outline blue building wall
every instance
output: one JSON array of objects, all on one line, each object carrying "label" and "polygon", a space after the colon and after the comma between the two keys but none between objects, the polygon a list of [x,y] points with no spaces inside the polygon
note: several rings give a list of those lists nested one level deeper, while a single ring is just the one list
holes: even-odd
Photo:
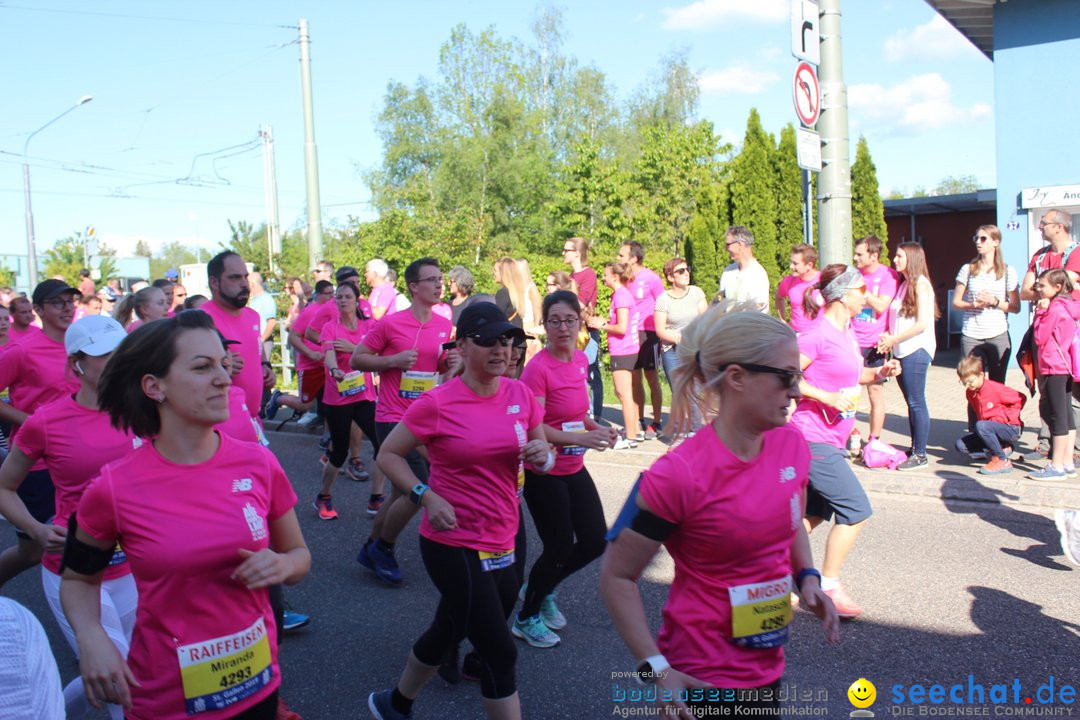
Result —
[{"label": "blue building wall", "polygon": [[[1023,276],[1032,252],[1042,244],[1036,226],[1039,212],[1020,209],[1020,193],[1023,188],[1080,184],[1080,94],[1076,90],[1080,77],[1080,3],[1076,0],[1025,0],[994,5],[994,56],[998,226],[1002,229],[1005,260]],[[1026,306],[1019,315],[1010,315],[1010,332],[1015,349],[1030,323]],[[1009,221],[1019,222],[1019,229],[1007,230]]]}]

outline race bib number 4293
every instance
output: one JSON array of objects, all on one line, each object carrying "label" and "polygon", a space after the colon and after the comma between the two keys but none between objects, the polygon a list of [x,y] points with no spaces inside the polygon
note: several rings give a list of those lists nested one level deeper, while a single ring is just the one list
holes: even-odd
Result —
[{"label": "race bib number 4293", "polygon": [[219,710],[235,704],[257,693],[271,681],[273,675],[271,651],[264,620],[261,616],[252,626],[237,633],[181,646],[177,649],[187,714],[193,715],[210,710]]}]

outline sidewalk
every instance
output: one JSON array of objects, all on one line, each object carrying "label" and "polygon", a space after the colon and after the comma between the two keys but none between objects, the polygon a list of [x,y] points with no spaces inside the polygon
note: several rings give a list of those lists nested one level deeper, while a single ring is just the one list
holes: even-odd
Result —
[{"label": "sidewalk", "polygon": [[[867,469],[855,461],[851,466],[869,492],[923,496],[952,501],[964,501],[1016,506],[1031,506],[1049,509],[1061,507],[1080,508],[1080,479],[1046,482],[1027,479],[1027,473],[1043,465],[1045,461],[1034,463],[1013,459],[1015,469],[1007,475],[985,476],[977,473],[978,464],[972,463],[954,449],[955,440],[964,432],[967,423],[965,394],[955,372],[959,350],[940,350],[928,374],[926,393],[932,419],[927,454],[930,464],[920,471],[900,472]],[[881,439],[906,452],[910,444],[906,405],[896,381],[886,384],[886,425]],[[643,470],[668,448],[658,441],[649,441],[632,450],[612,451],[591,458],[590,465],[616,465]],[[1039,422],[1037,396],[1029,399],[1022,414],[1025,430],[1020,442],[1020,452],[1036,447]],[[857,427],[865,440],[868,432],[867,419],[868,401],[864,391],[860,399]],[[1009,371],[1008,384],[1026,393],[1020,371],[1014,368]],[[621,420],[619,408],[607,405],[604,416],[612,420]],[[310,432],[291,422],[283,425],[282,432]],[[276,430],[276,423],[267,423],[267,430]]]}]

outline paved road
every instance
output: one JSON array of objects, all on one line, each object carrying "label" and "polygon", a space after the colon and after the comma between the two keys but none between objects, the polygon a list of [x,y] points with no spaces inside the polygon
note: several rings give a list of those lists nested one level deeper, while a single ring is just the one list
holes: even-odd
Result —
[{"label": "paved road", "polygon": [[[785,688],[818,698],[807,705],[837,718],[853,710],[846,698],[846,688],[859,677],[869,678],[878,688],[877,717],[888,714],[893,685],[966,683],[969,674],[986,688],[1019,680],[1023,698],[1054,677],[1055,686],[1080,683],[1080,595],[1077,576],[1062,558],[1049,510],[872,492],[876,513],[849,561],[844,583],[869,612],[845,626],[842,645],[826,648],[813,618],[798,612],[789,649]],[[283,648],[284,698],[308,720],[367,717],[365,695],[394,681],[412,642],[431,619],[436,597],[419,559],[414,526],[404,534],[398,554],[407,580],[401,589],[380,588],[353,560],[370,523],[363,509],[368,487],[342,478],[334,493],[341,520],[321,523],[310,505],[318,483],[314,436],[274,433],[272,441],[301,498],[298,513],[314,558],[312,574],[300,586],[286,590],[287,601],[315,618],[311,626],[287,637]],[[571,623],[558,648],[540,651],[519,644],[518,676],[526,718],[604,718],[635,704],[613,702],[614,687],[612,673],[628,670],[633,663],[609,622],[597,593],[597,566],[592,566],[565,583],[559,601]],[[663,447],[646,445],[640,450],[589,457],[609,519],[617,512],[639,468]],[[454,720],[482,717],[478,687],[468,684],[450,688],[436,678],[417,701],[415,717]],[[4,590],[36,611],[50,635],[65,681],[75,674],[75,664],[44,604],[37,575],[27,572]],[[657,622],[673,567],[664,555],[649,570],[642,585],[653,622]],[[0,544],[10,543],[10,529],[3,529]],[[532,532],[530,558],[540,546]],[[816,555],[820,557],[822,536],[814,538]]]}]

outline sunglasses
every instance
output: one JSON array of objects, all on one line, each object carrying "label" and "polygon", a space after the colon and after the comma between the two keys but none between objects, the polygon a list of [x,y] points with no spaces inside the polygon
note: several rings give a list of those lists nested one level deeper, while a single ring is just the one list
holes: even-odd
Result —
[{"label": "sunglasses", "polygon": [[672,271],[674,275],[678,275],[687,274],[689,271],[689,269],[685,267],[680,267],[682,268],[677,268]]},{"label": "sunglasses", "polygon": [[975,235],[972,239],[975,244],[980,244],[983,242],[987,242],[991,239],[989,236],[981,235]]},{"label": "sunglasses", "polygon": [[502,347],[510,347],[514,342],[514,338],[509,335],[502,335],[494,337],[482,337],[476,334],[465,335],[472,340],[478,347],[490,348],[498,344]]},{"label": "sunglasses", "polygon": [[730,363],[732,364],[722,366],[717,369],[722,371],[731,365],[735,365],[753,373],[766,373],[776,375],[780,378],[783,387],[789,390],[797,388],[798,384],[802,381],[804,374],[801,370],[795,370],[783,369],[770,366],[748,363]]}]

